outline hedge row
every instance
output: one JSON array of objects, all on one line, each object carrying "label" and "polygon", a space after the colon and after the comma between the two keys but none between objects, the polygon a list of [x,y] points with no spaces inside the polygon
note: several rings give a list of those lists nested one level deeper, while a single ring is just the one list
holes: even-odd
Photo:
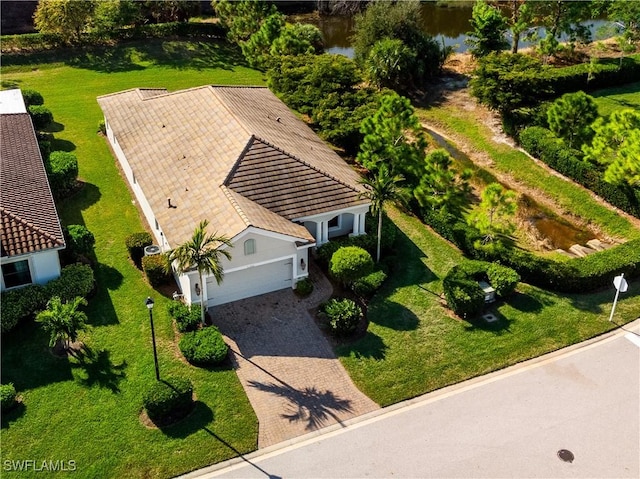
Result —
[{"label": "hedge row", "polygon": [[640,80],[640,53],[623,58],[622,62],[618,59],[613,58],[605,59],[600,59],[598,63],[593,66],[589,63],[584,63],[567,67],[546,69],[543,77],[546,84],[553,93],[553,97],[580,90],[588,91],[636,82]]},{"label": "hedge row", "polygon": [[3,292],[0,296],[2,307],[0,313],[0,329],[3,333],[12,330],[20,321],[33,315],[46,307],[47,302],[54,296],[60,297],[63,302],[71,300],[77,296],[87,297],[94,290],[95,284],[93,271],[88,265],[74,264],[62,268],[60,277],[51,281],[45,285],[33,284],[24,287]]},{"label": "hedge row", "polygon": [[521,277],[522,281],[548,290],[571,293],[584,293],[610,286],[612,278],[622,273],[629,279],[640,275],[640,239],[632,240],[610,249],[591,254],[583,258],[576,258],[561,262],[547,258],[516,248],[503,249],[492,255],[485,250],[481,251],[474,248],[474,244],[480,237],[479,232],[474,228],[454,218],[426,212],[423,217],[425,221],[442,236],[457,245],[466,255],[476,259],[498,262],[515,270]]},{"label": "hedge row", "polygon": [[520,131],[519,140],[521,145],[528,153],[542,161],[555,170],[584,186],[611,204],[636,217],[640,218],[640,191],[627,185],[614,185],[604,181],[602,172],[593,165],[580,159],[581,155],[579,151],[570,149],[549,130],[545,128],[532,126]]},{"label": "hedge row", "polygon": [[[202,37],[225,38],[226,34],[224,29],[220,24],[206,23],[196,23],[175,22],[171,23],[142,25],[132,28],[126,28],[101,32],[83,33],[77,45],[83,46],[110,44],[118,41],[155,38],[161,38],[173,36],[186,37]],[[35,52],[60,48],[68,45],[68,37],[57,34],[50,34],[35,33],[31,34],[9,35],[0,36],[0,40],[4,52],[18,51]]]}]

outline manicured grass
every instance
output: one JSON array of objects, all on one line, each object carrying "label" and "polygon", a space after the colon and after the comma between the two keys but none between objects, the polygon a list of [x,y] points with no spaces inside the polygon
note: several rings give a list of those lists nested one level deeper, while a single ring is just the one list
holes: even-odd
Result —
[{"label": "manicured grass", "polygon": [[[48,352],[47,340],[35,323],[21,325],[16,331],[2,337],[2,382],[14,382],[25,407],[2,417],[2,460],[75,460],[78,477],[168,477],[254,450],[257,444],[257,419],[232,368],[213,370],[191,367],[181,360],[166,307],[169,300],[150,288],[129,260],[124,243],[125,235],[143,229],[140,217],[104,138],[95,133],[102,116],[95,97],[133,87],[156,86],[175,90],[209,83],[232,84],[263,84],[262,74],[240,65],[237,54],[218,44],[153,40],[92,54],[84,53],[53,59],[51,64],[39,64],[24,58],[18,67],[3,59],[2,85],[34,89],[42,93],[47,107],[54,113],[56,145],[77,154],[84,189],[58,206],[63,224],[85,224],[96,236],[98,292],[86,309],[92,329],[82,337],[95,355],[85,360],[55,358]],[[192,379],[198,406],[189,418],[166,430],[149,429],[139,422],[142,394],[155,381],[148,311],[143,302],[148,295],[156,300],[154,315],[161,375],[182,374]]]},{"label": "manicured grass", "polygon": [[[372,301],[368,309],[369,327],[366,336],[352,344],[338,349],[341,360],[358,387],[375,401],[384,406],[531,358],[580,341],[612,329],[608,320],[614,289],[586,295],[559,295],[521,284],[516,295],[506,303],[498,303],[492,309],[500,321],[493,326],[467,322],[448,315],[439,296],[442,292],[442,280],[450,268],[463,258],[456,249],[436,235],[415,218],[391,208],[388,215],[402,231],[396,250],[403,253],[398,258],[398,265],[388,281]],[[635,280],[616,308],[616,320],[626,322],[640,316],[640,284]]]},{"label": "manicured grass", "polygon": [[580,217],[587,223],[595,224],[604,232],[615,237],[630,239],[640,237],[640,231],[624,218],[596,201],[588,191],[571,182],[552,175],[522,152],[507,145],[493,141],[491,131],[466,111],[448,106],[442,106],[417,110],[419,117],[428,123],[436,125],[450,134],[458,135],[466,139],[474,150],[486,152],[493,162],[493,169],[511,175],[516,181],[540,190],[557,201],[561,209],[560,215],[569,214]]},{"label": "manicured grass", "polygon": [[619,87],[615,87],[596,91],[590,94],[596,99],[598,110],[601,116],[607,116],[615,111],[629,108],[637,110],[640,110],[640,81]]}]

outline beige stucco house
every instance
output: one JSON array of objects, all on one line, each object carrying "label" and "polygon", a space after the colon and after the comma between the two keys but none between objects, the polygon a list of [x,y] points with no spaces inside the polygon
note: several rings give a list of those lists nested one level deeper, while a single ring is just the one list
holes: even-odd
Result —
[{"label": "beige stucco house", "polygon": [[361,196],[362,189],[358,175],[303,122],[266,88],[203,86],[171,93],[163,89],[135,89],[98,97],[98,102],[104,113],[107,138],[161,249],[166,251],[188,240],[199,222],[205,218],[210,221],[209,232],[227,235],[233,241],[232,260],[223,259],[224,282],[220,285],[210,276],[202,286],[195,271],[176,277],[187,303],[205,302],[211,306],[295,286],[296,282],[308,276],[309,249],[326,242],[334,236],[364,234],[364,220],[370,202]]},{"label": "beige stucco house", "polygon": [[59,251],[65,248],[64,237],[31,118],[27,112],[20,89],[0,91],[0,267],[1,271],[0,290],[17,288],[31,284],[43,284],[60,276]]}]

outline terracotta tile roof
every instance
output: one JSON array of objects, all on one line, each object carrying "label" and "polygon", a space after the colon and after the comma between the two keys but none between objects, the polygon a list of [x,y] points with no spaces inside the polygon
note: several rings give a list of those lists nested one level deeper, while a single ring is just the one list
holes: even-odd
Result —
[{"label": "terracotta tile roof", "polygon": [[290,220],[369,202],[362,198],[356,188],[340,181],[326,173],[258,138],[252,138],[225,184],[234,191],[270,210]]},{"label": "terracotta tile roof", "polygon": [[15,256],[52,248],[59,248],[65,246],[61,227],[32,124],[29,114],[0,114],[0,136],[1,140],[0,155],[0,216],[1,256]]},{"label": "terracotta tile roof", "polygon": [[[308,231],[302,226],[283,219],[265,206],[224,187],[235,165],[241,167],[245,159],[249,165],[250,160],[244,156],[255,144],[254,137],[263,138],[262,143],[278,150],[297,165],[305,165],[310,171],[350,188],[355,204],[362,204],[361,200],[355,199],[360,188],[357,174],[265,87],[224,87],[205,86],[170,93],[158,94],[161,90],[151,90],[154,95],[135,89],[99,97],[98,101],[115,136],[118,145],[123,151],[170,245],[180,244],[190,237],[196,224],[203,219],[209,219],[214,229],[233,238],[250,225],[302,239],[311,239]],[[338,208],[345,204],[343,197],[333,205]],[[167,208],[167,198],[171,198],[174,208]]]}]

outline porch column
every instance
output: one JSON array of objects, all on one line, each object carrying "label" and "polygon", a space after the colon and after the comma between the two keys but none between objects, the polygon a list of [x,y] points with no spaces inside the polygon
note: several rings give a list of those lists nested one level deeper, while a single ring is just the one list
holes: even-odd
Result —
[{"label": "porch column", "polygon": [[316,236],[315,234],[316,241],[318,245],[322,244],[322,222],[318,222],[320,221],[316,222]]},{"label": "porch column", "polygon": [[362,213],[358,215],[359,217],[359,234],[366,234],[365,227],[365,223],[366,213]]},{"label": "porch column", "polygon": [[361,214],[359,213],[354,213],[353,218],[353,222],[352,233],[355,237],[356,236],[360,234],[360,218]]},{"label": "porch column", "polygon": [[324,221],[320,224],[322,224],[322,243],[326,243],[328,240],[328,221]]}]

